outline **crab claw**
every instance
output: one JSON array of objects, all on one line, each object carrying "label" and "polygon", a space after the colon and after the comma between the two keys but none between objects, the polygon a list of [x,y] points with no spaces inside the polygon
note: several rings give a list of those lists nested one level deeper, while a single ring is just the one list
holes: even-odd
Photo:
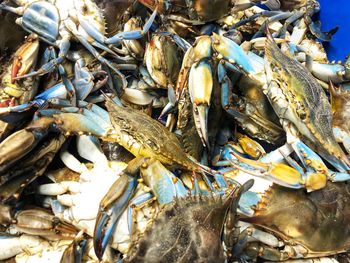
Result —
[{"label": "crab claw", "polygon": [[233,155],[237,158],[236,161],[232,161],[231,164],[238,169],[249,174],[260,177],[265,177],[271,179],[275,183],[286,187],[298,189],[300,188],[304,188],[306,183],[304,177],[299,171],[292,167],[281,163],[275,163],[273,162],[269,163],[265,163],[258,161],[252,160],[242,157],[238,153]]},{"label": "crab claw", "polygon": [[141,165],[145,162],[147,158],[136,158],[130,162],[119,178],[111,187],[100,203],[100,206],[96,221],[94,232],[94,248],[96,256],[101,260],[108,243],[121,216],[127,207],[132,196],[138,184],[137,178],[136,176],[140,169]]},{"label": "crab claw", "polygon": [[40,141],[46,136],[48,132],[47,127],[43,127],[36,129],[23,129],[16,132],[11,135],[4,140],[0,145],[0,172],[3,173],[11,167],[20,159],[26,155],[36,147]]},{"label": "crab claw", "polygon": [[11,72],[11,82],[14,83],[16,77],[25,75],[30,69],[36,61],[38,55],[39,47],[39,41],[37,37],[33,34],[31,34],[27,39],[25,43],[17,50],[14,56],[13,64]]},{"label": "crab claw", "polygon": [[195,123],[198,133],[204,145],[208,147],[209,145],[207,127],[209,106],[210,104],[211,94],[213,87],[213,79],[211,66],[208,62],[203,60],[196,63],[191,67],[189,78],[189,91],[191,100],[193,104],[193,107]]},{"label": "crab claw", "polygon": [[236,67],[236,69],[249,76],[253,75],[257,72],[252,63],[241,47],[231,40],[223,36],[213,33],[213,48],[219,55],[221,57]]},{"label": "crab claw", "polygon": [[[266,155],[258,161],[242,157],[239,152],[237,152],[235,148],[229,145],[226,149],[227,153],[225,154],[226,158],[232,166],[245,173],[255,176],[269,179],[275,183],[290,188],[298,189],[301,188],[305,188],[309,191],[313,191],[324,187],[327,181],[327,171],[322,171],[319,169],[307,169],[306,173],[294,162],[291,166],[281,163],[276,162],[285,158],[293,151],[289,145],[287,149],[283,146],[272,152]],[[337,180],[341,175],[337,174],[334,179]]]},{"label": "crab claw", "polygon": [[309,26],[310,32],[318,39],[322,41],[328,42],[332,40],[332,36],[338,31],[339,27],[339,26],[334,27],[334,28],[327,32],[323,32],[321,29],[321,22],[319,21],[315,21],[317,22],[312,22]]},{"label": "crab claw", "polygon": [[74,239],[72,243],[66,248],[63,254],[60,262],[82,262],[82,258],[86,248],[87,244],[87,240],[84,239],[83,231],[82,231],[78,233],[78,234]]}]

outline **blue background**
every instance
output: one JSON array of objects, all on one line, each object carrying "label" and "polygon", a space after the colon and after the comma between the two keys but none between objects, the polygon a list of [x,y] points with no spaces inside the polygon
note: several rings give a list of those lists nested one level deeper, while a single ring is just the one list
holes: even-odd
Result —
[{"label": "blue background", "polygon": [[332,41],[325,45],[328,54],[329,60],[343,60],[350,52],[350,0],[318,0],[321,5],[321,10],[319,14],[319,18],[322,23],[322,30],[327,31],[338,25],[340,27],[337,33],[333,37]]}]

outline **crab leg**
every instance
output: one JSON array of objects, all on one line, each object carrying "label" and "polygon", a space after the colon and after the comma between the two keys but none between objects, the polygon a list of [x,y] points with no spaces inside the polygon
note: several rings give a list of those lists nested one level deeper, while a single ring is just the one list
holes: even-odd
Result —
[{"label": "crab leg", "polygon": [[56,67],[58,65],[62,63],[67,55],[70,48],[70,38],[68,37],[63,37],[60,41],[58,45],[60,51],[59,52],[58,57],[55,58],[46,63],[47,64],[42,65],[40,69],[27,74],[21,76],[17,76],[15,79],[25,78],[30,77],[37,76],[41,76],[53,71]]},{"label": "crab leg", "polygon": [[154,11],[147,22],[146,23],[143,29],[143,30],[128,31],[119,33],[112,37],[105,40],[105,43],[108,44],[114,44],[114,45],[118,44],[123,40],[130,40],[142,38],[149,30],[150,29],[157,14],[157,9],[154,10]]},{"label": "crab leg", "polygon": [[66,90],[67,97],[68,97],[70,102],[72,106],[76,106],[77,101],[76,92],[76,91],[72,83],[68,78],[66,74],[65,70],[62,65],[59,64],[58,66],[58,70],[62,80],[62,82]]},{"label": "crab leg", "polygon": [[79,22],[83,29],[92,37],[101,44],[104,43],[108,45],[111,44],[115,45],[119,44],[122,40],[132,40],[141,38],[148,32],[152,25],[157,13],[157,10],[154,10],[154,11],[142,30],[127,31],[119,33],[112,37],[107,39],[106,38],[103,34],[86,19],[85,19],[83,15],[79,14],[78,16]]},{"label": "crab leg", "polygon": [[321,29],[321,22],[319,21],[311,21],[311,17],[310,19],[308,19],[312,22],[309,25],[310,32],[317,38],[322,41],[328,42],[332,40],[332,36],[337,32],[339,28],[338,26],[334,28],[327,32],[323,32]]},{"label": "crab leg", "polygon": [[270,11],[264,11],[258,14],[260,14],[259,18],[261,16],[268,17],[261,26],[259,30],[253,35],[252,39],[254,39],[260,37],[264,34],[265,30],[265,29],[268,25],[269,24],[273,22],[282,20],[290,18],[292,15],[292,13],[290,12],[271,11]]},{"label": "crab leg", "polygon": [[97,60],[111,68],[121,79],[123,88],[126,88],[127,84],[125,77],[111,62],[106,59],[93,47],[89,41],[84,38],[78,31],[75,24],[71,21],[66,21],[65,25],[66,27],[79,41]]},{"label": "crab leg", "polygon": [[83,232],[81,231],[75,238],[71,244],[65,250],[61,258],[61,263],[62,261],[67,262],[83,262],[83,258],[84,254],[87,244],[87,240],[84,239]]},{"label": "crab leg", "polygon": [[128,229],[130,236],[131,237],[133,233],[133,223],[134,213],[135,209],[138,209],[149,203],[154,202],[156,199],[151,193],[147,192],[138,196],[137,196],[131,200],[127,209],[128,227]]},{"label": "crab leg", "polygon": [[24,8],[20,6],[18,7],[12,7],[5,4],[0,4],[0,9],[8,11],[14,13],[18,15],[23,15],[24,11]]},{"label": "crab leg", "polygon": [[218,66],[218,79],[221,86],[221,103],[224,110],[231,116],[238,119],[242,122],[248,119],[245,115],[236,110],[233,109],[231,101],[232,99],[232,83],[230,79],[228,78],[227,73],[225,67],[220,63]]},{"label": "crab leg", "polygon": [[[257,161],[242,157],[232,145],[228,144],[224,148],[222,153],[223,161],[219,161],[214,164],[220,166],[232,166],[236,169],[240,170],[244,173],[263,178],[268,178],[274,182],[283,186],[296,189],[305,187],[305,180],[302,173],[294,168],[279,162],[282,158],[280,157],[281,153],[288,155],[291,153],[290,149],[286,148],[286,146],[281,147],[280,151],[275,151],[268,154],[261,160]],[[226,172],[230,170],[225,169],[221,170]]]},{"label": "crab leg", "polygon": [[335,84],[337,84],[350,80],[350,67],[346,65],[336,64],[321,63],[317,62],[312,62],[311,66],[310,67],[312,73],[316,78],[328,83],[330,81]]},{"label": "crab leg", "polygon": [[[275,247],[279,247],[282,243],[273,235],[253,227],[247,226],[239,235],[239,237],[237,242],[235,245],[233,250],[233,254],[236,256],[240,255],[246,248],[247,245],[254,240],[259,241],[269,246]],[[241,222],[240,222],[240,224],[246,224]],[[241,226],[244,227],[245,225]]]},{"label": "crab leg", "polygon": [[[291,253],[290,249],[292,248],[288,245],[286,249],[288,251],[278,249],[278,248],[269,247],[268,245],[256,243],[251,243],[253,244],[248,244],[244,251],[249,251],[249,256],[247,256],[247,259],[251,257],[252,258],[260,257],[266,259],[264,260],[279,261],[284,261],[291,257],[288,255]],[[293,249],[293,254],[297,254],[296,253]]]},{"label": "crab leg", "polygon": [[[223,150],[222,154],[224,160],[216,163],[215,165],[230,165],[248,174],[260,177],[267,177],[277,184],[291,188],[305,188],[309,191],[317,190],[325,186],[328,179],[333,182],[346,181],[350,179],[350,175],[346,173],[336,172],[329,170],[323,162],[322,159],[303,143],[299,140],[295,139],[294,143],[288,143],[263,157],[258,162],[241,156],[241,154],[232,146],[228,144]],[[299,164],[289,157],[288,156],[295,150],[305,169],[305,170],[298,165]],[[285,160],[286,160],[290,166],[280,163]],[[225,169],[226,173],[229,170]]]},{"label": "crab leg", "polygon": [[90,93],[94,89],[99,88],[105,84],[107,80],[107,76],[102,80],[98,80],[95,84],[94,79],[94,75],[103,75],[107,74],[103,71],[94,73],[95,74],[90,73],[84,65],[85,62],[78,60],[75,65],[75,77],[72,81],[66,78],[63,73],[63,69],[60,65],[59,68],[63,77],[63,82],[57,84],[40,94],[35,97],[34,100],[27,103],[11,107],[4,108],[0,108],[0,116],[4,121],[13,122],[13,119],[26,117],[26,115],[19,113],[30,110],[30,109],[35,106],[40,108],[45,106],[49,103],[54,103],[58,99],[62,99],[71,98],[69,105],[72,106],[76,106],[71,104],[75,99],[81,100],[85,99]]},{"label": "crab leg", "polygon": [[[282,27],[279,31],[279,34],[278,34],[281,38],[285,38],[287,30],[289,26],[290,25],[299,19],[304,15],[304,12],[300,11],[293,11],[291,16],[285,20],[285,21]],[[294,30],[293,31],[294,33]]]}]

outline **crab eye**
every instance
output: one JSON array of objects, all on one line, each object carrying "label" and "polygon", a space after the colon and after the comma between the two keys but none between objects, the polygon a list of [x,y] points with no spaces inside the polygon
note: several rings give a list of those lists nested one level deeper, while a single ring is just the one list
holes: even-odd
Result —
[{"label": "crab eye", "polygon": [[301,120],[305,120],[306,118],[306,113],[303,109],[299,109],[297,112],[299,117]]},{"label": "crab eye", "polygon": [[130,129],[130,126],[128,122],[126,121],[121,121],[120,125],[122,129],[126,129],[124,130]]},{"label": "crab eye", "polygon": [[157,151],[159,150],[158,146],[151,140],[147,140],[146,143],[152,150]]}]

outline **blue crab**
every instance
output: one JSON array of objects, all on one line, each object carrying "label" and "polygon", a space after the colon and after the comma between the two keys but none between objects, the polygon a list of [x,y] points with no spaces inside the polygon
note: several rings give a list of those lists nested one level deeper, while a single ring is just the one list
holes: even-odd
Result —
[{"label": "blue crab", "polygon": [[[75,106],[78,99],[79,100],[85,100],[90,93],[100,88],[106,84],[108,79],[107,73],[103,70],[97,69],[91,72],[87,65],[89,57],[85,57],[82,52],[69,52],[68,56],[74,63],[74,78],[69,78],[64,67],[60,65],[58,67],[58,72],[61,77],[61,81],[49,87],[43,92],[37,95],[29,101],[28,97],[24,102],[24,98],[14,105],[7,105],[9,106],[0,108],[0,118],[8,122],[13,122],[17,120],[20,120],[26,116],[26,114],[22,114],[34,108],[44,108],[51,104],[56,105],[68,105]],[[47,49],[44,55],[44,60],[48,59],[50,55],[55,56],[55,52],[53,50]],[[32,98],[35,94],[31,94]]]},{"label": "blue crab", "polygon": [[[13,78],[18,75],[22,75],[27,73],[36,66],[39,49],[39,40],[33,33],[27,37],[25,41],[14,54],[10,62],[5,68],[1,76],[0,101],[0,107],[5,108],[28,102],[33,99],[33,98],[37,92],[38,86],[38,80],[34,78],[23,80],[14,80]],[[11,131],[16,127],[16,124],[12,124],[1,121],[1,139],[6,138]]]},{"label": "blue crab", "polygon": [[[227,257],[224,252],[221,237],[225,223],[228,217],[231,217],[231,224],[235,221],[235,212],[241,191],[232,191],[225,201],[211,197],[189,197],[177,200],[173,203],[167,206],[160,213],[151,227],[145,232],[144,236],[133,245],[130,252],[122,262],[165,262],[180,262],[184,261],[189,262],[197,261],[214,262],[225,262]],[[158,239],[160,232],[167,237],[164,239]],[[183,214],[188,214],[184,218]]]},{"label": "blue crab", "polygon": [[[216,180],[209,189],[200,178],[196,178],[189,188],[182,182],[183,176],[177,177],[167,169],[157,160],[150,158],[137,158],[126,164],[120,162],[112,167],[102,152],[97,141],[90,136],[80,135],[77,141],[78,152],[82,157],[87,158],[93,162],[93,166],[81,163],[73,156],[65,151],[61,152],[61,159],[68,167],[79,174],[80,179],[73,181],[64,180],[53,183],[40,185],[37,190],[38,194],[55,197],[50,200],[51,207],[57,217],[74,225],[94,237],[96,255],[101,259],[104,259],[103,253],[109,245],[126,255],[131,258],[138,254],[136,250],[139,245],[134,237],[141,235],[145,230],[148,220],[154,221],[154,217],[159,218],[158,214],[164,205],[166,210],[178,207],[202,210],[204,204],[208,211],[212,209],[218,212],[212,212],[213,216],[220,224],[214,224],[211,220],[207,221],[207,226],[214,228],[208,233],[204,231],[202,235],[211,234],[217,244],[213,254],[217,254],[224,258],[220,235],[223,226],[231,233],[235,220],[236,205],[240,195],[250,187],[251,182],[242,188],[233,182],[226,183],[220,175],[216,175]],[[103,174],[103,184],[100,184],[98,191],[94,190],[97,181],[102,179],[101,174]],[[197,251],[206,250],[206,244],[198,244]],[[226,227],[226,211],[220,209],[229,209],[229,223]],[[50,172],[48,176],[53,179],[57,176]],[[224,203],[222,199],[228,195],[229,200]],[[191,220],[184,223],[184,227],[191,224]],[[189,255],[196,256],[197,252],[191,251]],[[145,219],[139,217],[144,213]],[[226,239],[230,240],[229,233]],[[139,173],[141,178],[137,179]],[[91,196],[92,190],[95,194]],[[180,211],[178,215],[183,215]],[[194,216],[198,216],[196,211]],[[153,241],[148,241],[153,245]],[[207,215],[206,211],[203,215]]]},{"label": "blue crab", "polygon": [[[26,129],[18,131],[11,136],[0,145],[0,152],[2,152],[2,158],[1,162],[3,170],[7,170],[16,163],[16,161],[30,153],[35,146],[47,137],[50,131],[63,131],[67,135],[74,133],[81,135],[84,134],[92,134],[104,140],[115,142],[123,146],[136,157],[153,158],[161,162],[171,168],[179,168],[183,170],[202,174],[205,179],[205,174],[212,174],[217,173],[209,168],[200,164],[185,153],[179,141],[175,135],[167,130],[162,124],[143,113],[136,110],[126,108],[116,105],[112,100],[108,98],[106,104],[109,113],[96,105],[80,102],[84,108],[62,108],[61,110],[49,109],[39,111],[37,120],[35,120]],[[126,206],[136,186],[134,178],[130,179],[125,176],[116,183],[121,195],[120,199],[121,204],[117,203],[121,207]],[[111,220],[105,215],[101,220],[101,229],[112,221],[117,221],[120,215],[119,208]],[[28,147],[24,148],[18,143],[12,144],[16,138],[22,138],[22,140],[29,142]],[[103,231],[101,238],[97,238],[101,244],[98,247],[102,246],[102,240],[108,240],[110,236]],[[16,157],[11,157],[7,151],[16,152]],[[98,249],[98,257],[104,249]],[[109,205],[117,206],[108,201]],[[104,247],[107,241],[103,241]],[[133,170],[129,173],[136,173]]]},{"label": "blue crab", "polygon": [[[225,67],[238,71],[245,70],[253,70],[242,49],[233,41],[215,33],[211,36],[202,36],[198,38],[192,47],[188,49],[184,56],[182,65],[176,85],[174,100],[179,99],[186,88],[188,90],[193,107],[193,114],[197,131],[204,145],[209,147],[208,134],[208,116],[212,93],[216,82],[215,77],[217,73],[220,84],[222,84],[222,68]],[[214,56],[214,51],[218,54],[216,59]]]},{"label": "blue crab", "polygon": [[[330,105],[326,95],[322,88],[313,77],[301,64],[285,55],[280,50],[269,36],[266,45],[266,58],[269,63],[267,67],[267,77],[268,85],[264,88],[267,95],[278,116],[283,120],[288,120],[288,122],[282,121],[283,127],[294,125],[296,131],[301,133],[304,139],[314,147],[318,149],[320,154],[337,168],[341,171],[348,171],[350,166],[350,162],[335,140],[332,130],[332,113]],[[287,111],[285,103],[286,101],[292,108]],[[279,89],[284,95],[277,94]],[[287,132],[287,140],[289,135]]]},{"label": "blue crab", "polygon": [[250,12],[254,13],[245,19],[242,19],[232,26],[234,29],[253,21],[263,18],[259,29],[254,31],[253,39],[259,38],[264,34],[265,28],[270,26],[273,23],[284,20],[283,26],[279,27],[274,34],[275,37],[281,37],[283,38],[288,35],[287,30],[290,25],[294,23],[296,30],[292,33],[300,34],[299,37],[305,36],[306,32],[309,32],[318,39],[322,41],[331,41],[332,37],[337,31],[338,27],[333,28],[328,32],[323,32],[321,29],[321,22],[312,20],[313,15],[320,11],[320,5],[318,1],[314,0],[304,0],[306,1],[293,2],[294,10],[287,10],[291,7],[288,3],[289,7],[284,10],[278,10],[281,3],[283,7],[283,1],[269,1],[276,4],[269,7],[273,11],[256,8]]},{"label": "blue crab", "polygon": [[107,46],[111,44],[116,45],[120,44],[122,40],[141,38],[150,28],[156,15],[156,10],[155,10],[143,29],[127,32],[121,32],[109,38],[105,37],[105,23],[102,11],[97,6],[95,3],[89,0],[76,0],[72,1],[56,0],[51,2],[47,1],[25,0],[17,0],[18,7],[12,7],[5,4],[0,4],[0,9],[6,10],[22,16],[15,21],[30,33],[36,33],[40,39],[49,44],[59,48],[59,52],[58,56],[42,66],[38,71],[32,72],[21,77],[25,77],[44,74],[53,70],[55,66],[63,62],[70,48],[70,40],[77,40],[88,50],[102,63],[108,65],[121,79],[125,88],[126,86],[126,81],[124,77],[116,66],[102,56],[95,48],[101,49],[113,55],[117,55]]},{"label": "blue crab", "polygon": [[[300,190],[289,189],[275,185],[270,186],[262,196],[261,200],[256,205],[252,216],[241,218],[242,221],[251,223],[254,227],[248,226],[240,240],[240,248],[236,247],[239,257],[248,260],[254,259],[260,257],[266,260],[277,261],[283,261],[289,259],[326,257],[347,251],[350,245],[349,234],[349,185],[346,183],[329,183],[323,189],[310,193]],[[261,230],[266,233],[259,233],[262,235],[250,235],[256,230]],[[271,241],[277,237],[276,243],[272,245]],[[252,237],[250,242],[248,236]],[[243,250],[243,254],[239,253]]]},{"label": "blue crab", "polygon": [[[307,69],[297,61],[283,54],[268,32],[265,50],[265,61],[262,62],[259,57],[243,53],[244,58],[242,57],[249,66],[247,68],[243,63],[241,71],[262,85],[264,92],[271,104],[280,120],[281,124],[287,135],[287,143],[294,149],[302,163],[306,168],[307,181],[314,182],[315,189],[325,186],[327,176],[333,180],[339,181],[348,180],[347,172],[349,171],[349,160],[336,141],[332,129],[332,113],[330,104],[324,91],[315,78],[309,73]],[[330,171],[318,155],[312,150],[317,150],[317,152],[337,169],[339,173]],[[304,171],[295,162],[291,162],[291,165],[304,174]]]}]

